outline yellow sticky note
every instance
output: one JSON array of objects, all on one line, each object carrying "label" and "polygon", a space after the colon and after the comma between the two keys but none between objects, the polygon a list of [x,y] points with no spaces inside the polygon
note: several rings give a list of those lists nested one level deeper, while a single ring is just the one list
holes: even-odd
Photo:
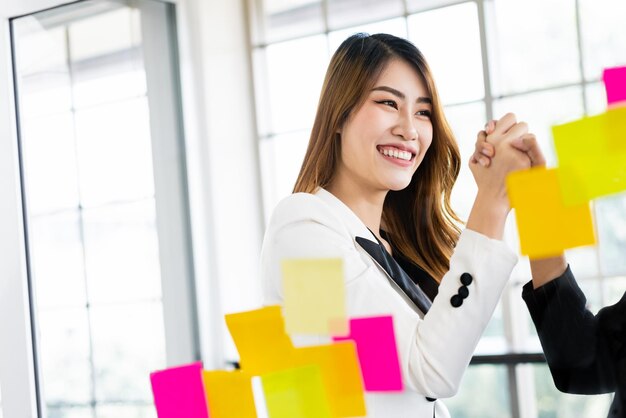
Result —
[{"label": "yellow sticky note", "polygon": [[261,378],[268,415],[272,418],[331,418],[331,413],[319,366],[307,366],[300,368],[289,369],[264,375]]},{"label": "yellow sticky note", "polygon": [[261,309],[233,314],[225,315],[226,322],[240,356],[240,365],[243,370],[251,374],[257,375],[282,369],[289,367],[291,355],[294,349],[289,336],[285,333],[284,322],[280,306],[270,306]]},{"label": "yellow sticky note", "polygon": [[209,411],[210,418],[257,418],[252,388],[251,380],[252,376],[242,371],[203,371],[202,375]]},{"label": "yellow sticky note", "polygon": [[563,201],[566,206],[578,205],[598,197],[604,196],[626,190],[626,107],[617,107],[597,116],[583,118],[577,121],[561,125],[557,125],[552,128],[559,168],[558,179]]},{"label": "yellow sticky note", "polygon": [[570,207],[565,207],[560,197],[559,185],[557,177],[557,169],[533,168],[533,169],[515,172],[509,175],[507,179],[508,194],[511,204],[516,210],[516,218],[520,239],[522,255],[527,255],[532,259],[559,255],[563,250],[580,246],[596,244],[591,214],[588,202]]},{"label": "yellow sticky note", "polygon": [[297,348],[294,355],[294,366],[319,365],[332,416],[337,417],[353,417],[366,415],[366,409],[364,397],[364,387],[355,345],[353,341],[347,341],[334,344]]},{"label": "yellow sticky note", "polygon": [[343,263],[341,259],[327,258],[329,259],[287,259],[282,262],[283,285],[286,329],[289,334],[317,334],[332,335],[343,334],[348,331],[345,303],[345,286],[343,268]]}]

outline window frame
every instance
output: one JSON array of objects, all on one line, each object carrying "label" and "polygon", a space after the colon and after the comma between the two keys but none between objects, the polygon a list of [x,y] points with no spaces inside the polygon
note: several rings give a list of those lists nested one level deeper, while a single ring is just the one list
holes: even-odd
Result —
[{"label": "window frame", "polygon": [[[166,358],[166,367],[200,360],[208,350],[201,346],[201,335],[198,314],[199,297],[196,291],[194,245],[187,168],[187,158],[196,152],[187,148],[184,133],[187,122],[183,117],[179,53],[189,54],[188,44],[180,44],[178,39],[176,1],[141,1],[140,13],[142,17],[143,49],[150,110],[150,124],[155,183],[155,199],[159,245]],[[24,202],[24,187],[19,126],[18,89],[14,78],[15,64],[11,21],[23,16],[71,5],[80,1],[41,0],[35,5],[8,5],[13,17],[0,16],[0,93],[9,99],[0,101],[4,124],[0,124],[0,194],[4,203],[0,206],[0,247],[3,255],[0,259],[0,341],[11,341],[11,344],[0,344],[0,389],[3,395],[0,410],[5,416],[44,417],[45,407],[40,385],[41,373],[38,364],[36,307],[32,295],[28,255],[28,216]],[[202,322],[212,322],[217,315],[217,308],[204,308]],[[213,341],[220,341],[220,334],[212,329],[204,334],[204,338]],[[167,31],[163,31],[163,12],[168,22]],[[210,363],[222,363],[221,360],[210,359]]]}]

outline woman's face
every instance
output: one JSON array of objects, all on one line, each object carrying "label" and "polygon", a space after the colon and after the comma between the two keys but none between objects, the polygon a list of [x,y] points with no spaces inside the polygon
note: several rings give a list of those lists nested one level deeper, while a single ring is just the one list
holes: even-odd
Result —
[{"label": "woman's face", "polygon": [[341,159],[337,172],[337,176],[348,176],[347,181],[364,190],[375,191],[401,190],[407,187],[432,141],[431,100],[423,80],[410,65],[400,59],[393,59],[388,64],[369,92],[363,105],[352,113],[341,129]]}]

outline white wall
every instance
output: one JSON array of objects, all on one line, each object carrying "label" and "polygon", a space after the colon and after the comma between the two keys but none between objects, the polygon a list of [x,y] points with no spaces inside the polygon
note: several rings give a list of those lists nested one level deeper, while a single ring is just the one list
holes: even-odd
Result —
[{"label": "white wall", "polygon": [[219,329],[202,329],[205,367],[220,367],[223,359],[222,343],[213,338],[220,338],[224,330],[223,313],[254,308],[260,303],[259,296],[258,262],[263,232],[263,220],[258,151],[254,114],[250,55],[244,1],[194,0],[178,0],[178,11],[186,136],[189,147],[188,166],[191,196],[198,291],[201,318],[214,317],[216,321],[205,321],[205,326]]}]

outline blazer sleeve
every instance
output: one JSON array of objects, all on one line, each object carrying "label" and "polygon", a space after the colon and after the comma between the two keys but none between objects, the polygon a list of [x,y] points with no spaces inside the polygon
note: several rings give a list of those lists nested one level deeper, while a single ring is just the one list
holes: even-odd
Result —
[{"label": "blazer sleeve", "polygon": [[611,310],[606,308],[600,311],[597,316],[588,310],[586,297],[576,282],[569,265],[563,275],[534,290],[532,281],[523,286],[522,295],[537,331],[550,370],[557,388],[563,392],[582,394],[594,394],[612,392],[617,389],[613,370],[615,366],[612,360],[609,333],[605,332],[602,323],[606,322],[610,323]]},{"label": "blazer sleeve", "polygon": [[[264,241],[261,260],[264,303],[282,303],[283,298],[280,281],[279,267],[281,259],[300,257],[341,257],[344,261],[348,312],[354,316],[393,315],[399,355],[405,382],[409,388],[428,397],[435,398],[449,397],[457,392],[461,378],[468,365],[478,341],[494,310],[506,282],[517,260],[516,256],[503,242],[491,239],[467,229],[462,233],[451,260],[450,270],[443,278],[436,298],[430,310],[422,319],[397,293],[375,265],[366,262],[355,246],[353,238],[339,220],[332,214],[311,202],[303,207],[277,207],[279,215],[271,221]],[[469,294],[458,308],[452,305],[451,298],[458,294],[461,286],[460,278],[463,273],[470,273],[473,279],[468,288]]]},{"label": "blazer sleeve", "polygon": [[[513,268],[517,261],[517,257],[504,242],[490,238],[471,230],[466,229],[462,232],[450,261],[450,269],[441,280],[438,294],[427,314],[416,325],[416,330],[409,359],[410,375],[413,385],[434,397],[449,397],[455,395],[458,390],[461,379],[468,366],[479,340],[491,317]],[[468,274],[472,277],[471,284],[467,285],[468,294],[459,307],[453,303],[453,298],[458,298],[462,287],[461,277]]]}]

